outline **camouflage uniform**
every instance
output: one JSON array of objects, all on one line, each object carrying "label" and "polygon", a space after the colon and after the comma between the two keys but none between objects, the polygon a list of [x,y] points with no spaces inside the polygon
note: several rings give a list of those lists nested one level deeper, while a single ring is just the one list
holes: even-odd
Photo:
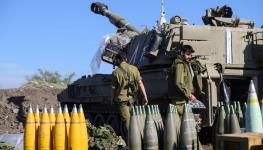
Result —
[{"label": "camouflage uniform", "polygon": [[[142,79],[138,70],[136,67],[125,62],[122,62],[119,67],[115,70],[113,71],[112,76],[112,86],[115,88],[116,92],[114,100],[119,102],[120,113],[121,119],[125,126],[126,134],[129,128],[130,116],[130,112],[132,104],[129,103],[129,100],[134,99],[135,99],[135,97],[134,92],[137,91],[140,79],[141,80]],[[136,88],[132,88],[128,83],[132,81],[134,83],[134,87]]]},{"label": "camouflage uniform", "polygon": [[195,60],[189,61],[185,61],[181,55],[178,55],[176,59],[174,61],[171,67],[171,73],[169,85],[169,91],[171,99],[173,104],[176,104],[179,114],[183,114],[184,103],[188,101],[190,96],[191,93],[199,98],[205,94],[202,91],[202,80],[201,73],[202,73],[207,69],[201,65],[199,61]]}]

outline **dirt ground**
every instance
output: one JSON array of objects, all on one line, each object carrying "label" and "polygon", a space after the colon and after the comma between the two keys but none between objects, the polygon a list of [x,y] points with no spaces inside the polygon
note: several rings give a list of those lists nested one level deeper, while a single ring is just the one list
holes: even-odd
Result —
[{"label": "dirt ground", "polygon": [[54,107],[57,103],[58,105],[57,96],[56,96],[60,91],[61,93],[61,89],[47,88],[20,88],[18,89],[0,89],[0,134],[5,133],[22,133],[23,131],[23,122],[25,121],[25,117],[26,111],[29,105],[32,104],[34,110],[37,104],[41,110],[45,104],[48,108],[52,104]]}]

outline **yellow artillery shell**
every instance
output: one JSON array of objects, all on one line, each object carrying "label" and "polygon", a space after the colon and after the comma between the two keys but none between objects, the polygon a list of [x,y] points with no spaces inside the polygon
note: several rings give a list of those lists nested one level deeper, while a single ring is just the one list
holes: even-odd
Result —
[{"label": "yellow artillery shell", "polygon": [[36,110],[34,114],[35,120],[35,135],[36,141],[35,139],[36,145],[36,150],[38,147],[38,134],[40,123],[40,119],[39,108],[37,104],[36,109]]},{"label": "yellow artillery shell", "polygon": [[34,115],[32,109],[31,105],[27,114],[25,127],[24,136],[24,150],[35,150],[36,147],[35,142],[35,124]]},{"label": "yellow artillery shell", "polygon": [[69,146],[70,150],[81,150],[81,139],[80,128],[80,124],[78,115],[76,105],[74,105],[71,115],[70,129],[69,134]]},{"label": "yellow artillery shell", "polygon": [[50,150],[50,126],[49,117],[48,115],[46,105],[44,108],[44,111],[41,116],[41,120],[39,129],[38,142],[38,150]]},{"label": "yellow artillery shell", "polygon": [[53,144],[54,140],[53,138],[55,123],[56,120],[54,110],[52,105],[51,105],[49,114],[50,126],[50,142],[51,150],[53,148]]},{"label": "yellow artillery shell", "polygon": [[85,116],[83,110],[82,105],[80,104],[78,113],[79,117],[80,126],[81,142],[81,149],[83,150],[87,150],[88,148],[88,134],[86,124]]},{"label": "yellow artillery shell", "polygon": [[61,107],[59,107],[59,111],[58,111],[55,124],[54,133],[54,141],[53,146],[54,150],[65,150],[67,149],[66,140],[66,128],[63,115],[62,112]]},{"label": "yellow artillery shell", "polygon": [[68,143],[69,135],[70,121],[70,117],[68,111],[67,105],[64,106],[63,114],[66,127],[66,148],[67,146],[69,150],[69,148],[68,145],[69,147]]}]

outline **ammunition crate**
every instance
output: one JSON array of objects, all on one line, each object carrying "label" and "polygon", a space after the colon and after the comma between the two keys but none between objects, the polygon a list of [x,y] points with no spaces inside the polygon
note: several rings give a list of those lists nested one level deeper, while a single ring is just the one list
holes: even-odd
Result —
[{"label": "ammunition crate", "polygon": [[216,150],[263,150],[263,134],[247,132],[247,133],[230,134],[226,134],[218,135],[216,137],[216,147],[215,145]]}]

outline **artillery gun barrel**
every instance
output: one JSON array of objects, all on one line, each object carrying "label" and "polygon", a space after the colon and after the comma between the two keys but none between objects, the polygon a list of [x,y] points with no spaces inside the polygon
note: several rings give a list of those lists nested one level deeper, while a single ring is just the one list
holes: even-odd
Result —
[{"label": "artillery gun barrel", "polygon": [[128,23],[130,22],[128,22],[121,16],[117,14],[113,13],[108,10],[108,6],[102,3],[98,2],[94,3],[92,3],[91,6],[91,11],[97,14],[99,14],[103,16],[105,16],[109,18],[110,22],[118,28],[126,28],[128,30],[135,32],[139,34],[141,32],[133,26]]}]

